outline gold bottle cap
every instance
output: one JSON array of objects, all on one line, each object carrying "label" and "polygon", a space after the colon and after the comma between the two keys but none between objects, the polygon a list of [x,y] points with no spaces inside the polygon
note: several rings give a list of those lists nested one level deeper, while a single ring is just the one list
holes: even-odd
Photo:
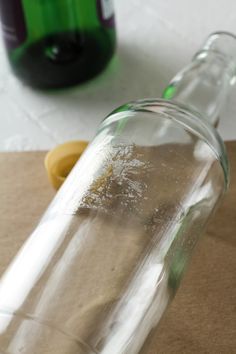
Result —
[{"label": "gold bottle cap", "polygon": [[59,145],[53,149],[49,152],[47,154],[45,158],[45,167],[47,171],[48,176],[51,183],[57,191],[63,183],[70,172],[88,145],[88,141],[71,141],[63,144]]}]

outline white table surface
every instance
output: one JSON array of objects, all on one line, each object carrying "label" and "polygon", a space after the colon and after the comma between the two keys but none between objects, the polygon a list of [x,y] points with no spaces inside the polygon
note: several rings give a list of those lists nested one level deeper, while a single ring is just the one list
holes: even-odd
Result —
[{"label": "white table surface", "polygon": [[[99,123],[111,110],[124,103],[134,99],[160,96],[165,86],[177,71],[189,62],[192,56],[202,44],[209,33],[218,30],[223,30],[236,32],[236,0],[228,0],[115,0],[119,45],[116,57],[105,71],[94,80],[75,89],[54,94],[50,94],[34,91],[20,83],[11,73],[6,60],[2,42],[0,45],[0,151],[38,150],[49,149],[59,143],[73,139],[92,139]],[[219,130],[223,138],[227,140],[236,138],[236,89],[234,88],[226,108],[222,115]]]}]

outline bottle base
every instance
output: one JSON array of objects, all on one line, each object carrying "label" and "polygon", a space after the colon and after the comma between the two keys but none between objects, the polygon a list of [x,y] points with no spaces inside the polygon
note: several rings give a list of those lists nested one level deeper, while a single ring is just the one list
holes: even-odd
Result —
[{"label": "bottle base", "polygon": [[41,89],[58,89],[73,86],[86,81],[92,78],[101,72],[106,66],[114,54],[115,46],[115,40],[112,33],[101,28],[93,31],[82,32],[74,31],[53,34],[48,36],[22,48],[17,52],[11,53],[9,57],[14,74],[27,84],[33,87]]}]

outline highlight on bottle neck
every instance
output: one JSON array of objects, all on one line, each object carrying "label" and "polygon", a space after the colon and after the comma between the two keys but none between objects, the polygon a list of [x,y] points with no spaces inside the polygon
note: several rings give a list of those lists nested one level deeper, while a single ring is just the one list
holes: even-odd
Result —
[{"label": "highlight on bottle neck", "polygon": [[221,112],[230,91],[231,86],[235,84],[236,74],[236,36],[227,32],[217,32],[210,35],[201,49],[195,55],[191,63],[176,75],[164,91],[162,98],[174,100],[185,105],[201,114],[203,118],[209,121],[212,125],[217,126]]},{"label": "highlight on bottle neck", "polygon": [[200,59],[205,57],[206,55],[211,54],[221,58],[225,65],[225,69],[227,70],[229,75],[231,78],[231,84],[235,84],[236,74],[236,35],[229,32],[225,32],[215,32],[209,36],[201,50],[196,54],[196,58]]}]

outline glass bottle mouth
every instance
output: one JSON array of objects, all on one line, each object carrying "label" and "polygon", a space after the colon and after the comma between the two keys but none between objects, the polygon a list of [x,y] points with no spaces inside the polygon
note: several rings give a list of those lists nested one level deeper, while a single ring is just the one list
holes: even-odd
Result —
[{"label": "glass bottle mouth", "polygon": [[229,66],[230,72],[232,79],[231,83],[234,84],[236,77],[236,35],[230,32],[222,31],[218,31],[209,35],[202,48],[198,51],[194,57],[203,58],[210,53],[218,56]]},{"label": "glass bottle mouth", "polygon": [[223,54],[232,58],[232,59],[236,59],[236,35],[230,32],[224,31],[218,31],[209,35],[203,47],[204,50],[210,50],[217,51]]},{"label": "glass bottle mouth", "polygon": [[171,101],[163,99],[142,99],[144,100],[139,100],[128,103],[118,108],[105,118],[99,130],[102,130],[110,124],[120,120],[120,119],[124,118],[124,112],[134,113],[136,112],[155,113],[174,121],[195,136],[206,143],[211,149],[222,167],[224,175],[225,185],[225,190],[228,186],[229,182],[229,166],[227,154],[224,142],[214,127],[196,111],[193,110],[183,104],[178,103],[172,100]]}]

